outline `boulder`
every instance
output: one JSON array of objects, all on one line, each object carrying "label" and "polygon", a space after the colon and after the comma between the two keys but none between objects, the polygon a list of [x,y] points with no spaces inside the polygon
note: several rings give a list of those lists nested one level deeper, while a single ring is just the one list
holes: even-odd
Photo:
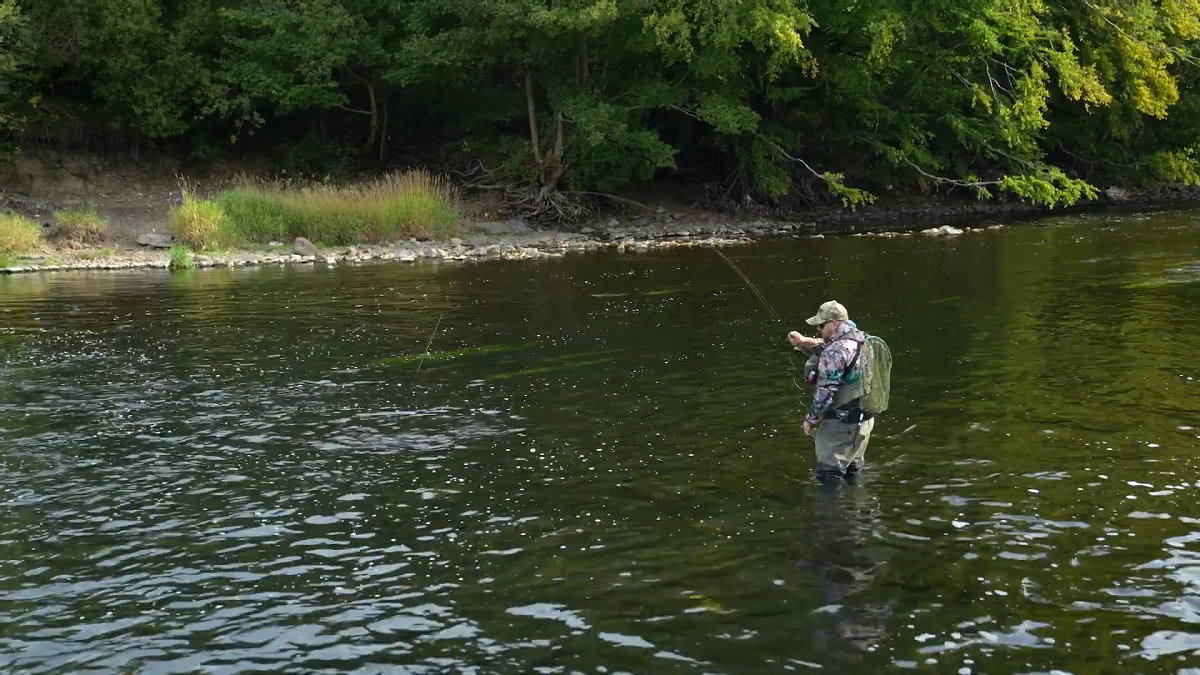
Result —
[{"label": "boulder", "polygon": [[1104,195],[1110,200],[1116,202],[1128,201],[1130,198],[1129,192],[1126,190],[1115,186],[1111,186],[1105,190]]},{"label": "boulder", "polygon": [[512,219],[504,222],[479,222],[471,224],[471,227],[481,230],[493,235],[512,234],[529,232],[529,228],[523,220],[519,219]]},{"label": "boulder", "polygon": [[171,234],[153,233],[141,234],[137,239],[137,243],[142,246],[161,249],[170,249],[175,243]]},{"label": "boulder", "polygon": [[304,257],[310,256],[315,257],[320,255],[319,251],[313,243],[305,238],[301,237],[297,237],[294,242],[293,249],[295,254]]},{"label": "boulder", "polygon": [[931,228],[921,231],[920,234],[928,236],[955,236],[960,235],[964,232],[961,229],[955,228],[948,225],[944,225],[939,228]]}]

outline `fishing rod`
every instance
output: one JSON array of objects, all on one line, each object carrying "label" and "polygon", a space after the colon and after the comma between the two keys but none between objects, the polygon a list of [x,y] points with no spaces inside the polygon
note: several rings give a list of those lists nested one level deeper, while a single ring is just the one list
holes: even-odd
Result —
[{"label": "fishing rod", "polygon": [[788,326],[768,302],[763,295],[748,277],[726,256],[717,248],[712,249],[740,276],[749,288],[777,321],[786,329]]},{"label": "fishing rod", "polygon": [[[747,286],[760,301],[772,316],[786,331],[789,327],[774,309],[755,285],[738,267],[735,263],[726,256],[717,248],[713,248],[714,252],[730,266],[739,277],[744,281]],[[794,349],[789,352],[789,361],[792,367],[792,379],[794,386],[798,389],[802,389],[801,385],[796,381],[797,366],[794,357]]]}]

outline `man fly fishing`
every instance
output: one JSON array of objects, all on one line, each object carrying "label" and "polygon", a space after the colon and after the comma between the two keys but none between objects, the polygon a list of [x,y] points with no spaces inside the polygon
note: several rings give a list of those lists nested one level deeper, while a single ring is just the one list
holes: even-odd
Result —
[{"label": "man fly fishing", "polygon": [[859,330],[842,304],[832,300],[822,304],[816,314],[806,321],[820,330],[822,338],[811,338],[792,330],[788,336],[793,346],[810,354],[804,370],[805,380],[816,387],[812,403],[803,424],[805,435],[816,435],[817,472],[820,477],[855,475],[862,464],[876,415],[886,409],[890,372],[890,352],[882,341]]},{"label": "man fly fishing", "polygon": [[[875,416],[888,409],[892,357],[889,347],[880,337],[863,332],[850,320],[846,307],[835,301],[827,301],[807,323],[820,329],[822,338],[811,338],[792,330],[788,336],[794,348],[811,354],[804,367],[804,379],[817,387],[811,406],[804,422],[804,433],[811,436],[816,431],[816,450],[819,476],[849,476],[855,474],[863,463]],[[786,329],[786,324],[748,277],[718,249],[713,250],[739,275],[776,321]]]}]

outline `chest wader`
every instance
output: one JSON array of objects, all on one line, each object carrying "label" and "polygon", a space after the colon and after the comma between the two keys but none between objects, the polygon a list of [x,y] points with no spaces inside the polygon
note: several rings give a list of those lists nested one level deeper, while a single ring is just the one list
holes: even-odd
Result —
[{"label": "chest wader", "polygon": [[[861,374],[851,382],[845,381],[858,365],[862,345],[860,341],[856,354],[845,370],[843,382],[835,392],[829,408],[823,414],[824,423],[818,429],[816,440],[818,472],[822,474],[829,473],[836,475],[855,472],[858,464],[865,458],[865,450],[874,424],[872,415],[862,410],[860,405],[863,388]],[[812,364],[815,376],[816,364],[815,360]]]}]

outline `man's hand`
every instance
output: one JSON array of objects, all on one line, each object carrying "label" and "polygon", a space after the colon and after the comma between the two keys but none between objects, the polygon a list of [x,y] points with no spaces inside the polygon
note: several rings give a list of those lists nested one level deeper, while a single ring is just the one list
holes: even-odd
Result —
[{"label": "man's hand", "polygon": [[812,425],[809,421],[805,420],[803,424],[803,428],[804,432],[807,436],[812,436],[818,425]]},{"label": "man's hand", "polygon": [[802,349],[814,347],[820,344],[821,340],[805,336],[795,331],[793,331],[788,334],[789,341],[793,344],[794,347]]}]

